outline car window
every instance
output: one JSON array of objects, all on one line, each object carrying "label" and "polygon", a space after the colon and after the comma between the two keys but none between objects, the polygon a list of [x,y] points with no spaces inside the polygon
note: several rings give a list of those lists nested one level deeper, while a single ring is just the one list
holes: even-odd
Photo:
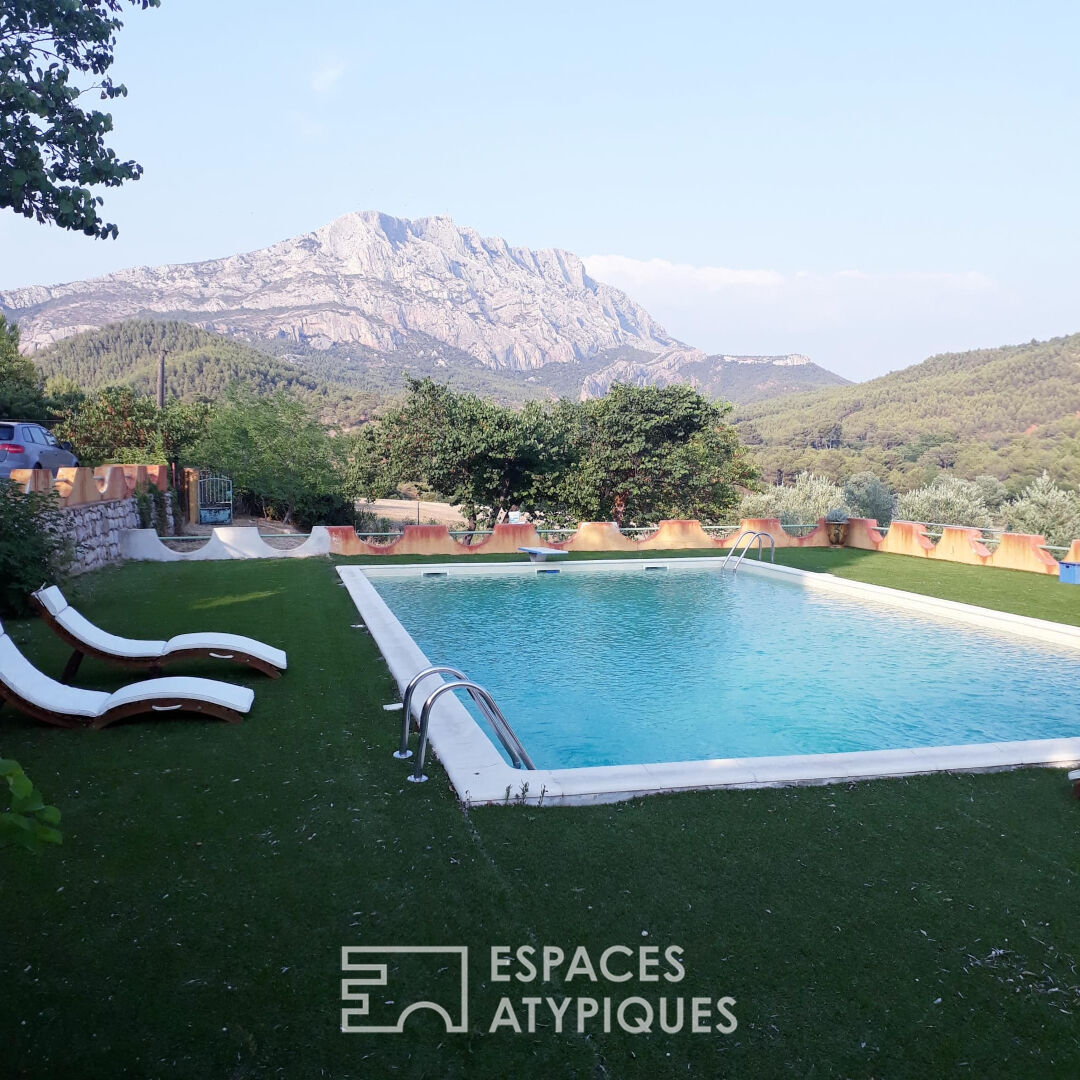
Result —
[{"label": "car window", "polygon": [[0,441],[9,441],[14,439],[14,425],[0,425]]},{"label": "car window", "polygon": [[38,433],[38,429],[32,426],[23,426],[23,439],[28,442],[37,443],[42,441]]},{"label": "car window", "polygon": [[46,444],[52,447],[59,447],[59,442],[47,429],[42,429],[39,433],[43,438]]}]

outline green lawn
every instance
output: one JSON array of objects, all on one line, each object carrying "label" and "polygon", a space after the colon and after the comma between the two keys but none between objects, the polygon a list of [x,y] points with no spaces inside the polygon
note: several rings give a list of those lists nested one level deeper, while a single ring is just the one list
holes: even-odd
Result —
[{"label": "green lawn", "polygon": [[[405,765],[392,759],[397,720],[380,709],[395,690],[329,560],[124,566],[76,579],[69,594],[96,622],[127,635],[159,636],[210,628],[253,634],[289,650],[290,670],[277,682],[202,663],[187,673],[232,677],[257,689],[253,714],[239,727],[191,719],[140,721],[97,732],[51,730],[0,711],[0,751],[17,759],[64,816],[64,846],[37,856],[0,850],[1,1061],[5,1077],[356,1077],[981,1076],[1075,1076],[1080,1055],[1080,810],[1059,770],[1035,770],[773,790],[681,794],[593,808],[460,808],[436,765],[426,786],[404,783]],[[344,1035],[339,1032],[339,948],[346,944],[461,944],[472,948],[471,1033],[450,1036],[420,1013],[405,1035]],[[778,552],[778,562],[1078,624],[1080,591],[1033,575],[850,552]],[[545,1008],[534,1035],[486,1031],[502,996],[733,996],[739,1028],[731,1034],[555,1033]],[[595,958],[610,944],[682,946],[687,975],[681,984],[491,984],[484,957],[492,945],[587,945]],[[8,624],[13,636],[40,668],[57,674],[67,654],[37,621]],[[80,684],[115,689],[125,674],[86,660]]]}]

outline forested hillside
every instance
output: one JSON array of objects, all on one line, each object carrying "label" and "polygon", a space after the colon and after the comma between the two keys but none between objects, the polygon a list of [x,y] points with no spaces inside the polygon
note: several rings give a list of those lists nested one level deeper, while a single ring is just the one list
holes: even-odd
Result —
[{"label": "forested hillside", "polygon": [[743,407],[736,414],[742,438],[752,446],[766,479],[775,482],[805,469],[839,479],[862,469],[871,469],[898,490],[926,483],[943,467],[966,479],[991,473],[1016,491],[1044,469],[1057,481],[1073,488],[1080,484],[1080,338],[1080,333],[1044,342],[936,356],[911,367],[862,384],[795,395]]},{"label": "forested hillside", "polygon": [[75,335],[32,355],[45,377],[57,376],[73,380],[85,391],[112,385],[129,385],[139,394],[152,395],[156,388],[158,357],[166,351],[166,388],[168,397],[191,401],[217,401],[231,383],[240,383],[262,395],[285,389],[310,402],[330,421],[352,425],[366,418],[373,410],[378,398],[334,382],[326,370],[316,374],[250,346],[180,321],[156,322],[138,319]]}]

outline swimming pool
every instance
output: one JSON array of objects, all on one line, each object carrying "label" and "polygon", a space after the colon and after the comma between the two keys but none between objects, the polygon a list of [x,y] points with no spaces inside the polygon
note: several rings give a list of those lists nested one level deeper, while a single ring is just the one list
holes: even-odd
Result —
[{"label": "swimming pool", "polygon": [[[801,759],[911,758],[950,748],[980,749],[970,767],[992,767],[987,748],[1043,743],[1043,755],[1080,754],[1080,681],[1075,677],[1080,631],[779,567],[744,565],[737,576],[719,571],[719,560],[677,559],[652,563],[625,561],[562,564],[557,575],[519,564],[442,568],[428,566],[363,568],[381,603],[424,658],[458,667],[490,691],[544,775],[631,768],[667,771],[690,764],[768,762],[781,767]],[[755,763],[754,782],[769,782]]]}]

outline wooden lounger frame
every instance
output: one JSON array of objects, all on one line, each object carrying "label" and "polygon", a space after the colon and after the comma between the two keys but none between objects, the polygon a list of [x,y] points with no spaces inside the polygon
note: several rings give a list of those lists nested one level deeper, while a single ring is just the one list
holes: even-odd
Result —
[{"label": "wooden lounger frame", "polygon": [[94,647],[76,637],[60,624],[40,599],[32,593],[31,601],[49,628],[74,649],[59,680],[66,685],[74,678],[85,654],[114,665],[148,671],[151,676],[161,675],[163,665],[188,660],[212,658],[232,660],[249,667],[273,679],[280,678],[282,671],[267,661],[242,651],[223,652],[210,648],[195,648],[178,650],[159,657],[123,657]]},{"label": "wooden lounger frame", "polygon": [[84,728],[101,729],[117,721],[136,715],[154,712],[180,712],[195,713],[223,720],[229,723],[241,723],[243,714],[235,710],[213,703],[195,699],[173,696],[127,703],[116,707],[96,717],[72,716],[43,708],[23,698],[4,683],[0,681],[0,699],[8,702],[18,710],[42,722],[65,728]]}]

